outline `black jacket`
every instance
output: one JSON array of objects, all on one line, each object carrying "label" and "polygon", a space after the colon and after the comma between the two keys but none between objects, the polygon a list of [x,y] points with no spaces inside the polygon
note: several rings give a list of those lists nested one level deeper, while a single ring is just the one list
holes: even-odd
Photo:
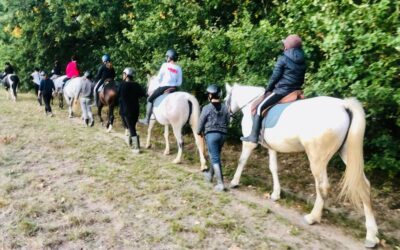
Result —
[{"label": "black jacket", "polygon": [[7,74],[13,74],[14,72],[14,68],[10,65],[9,67],[8,64],[5,68],[4,72]]},{"label": "black jacket", "polygon": [[98,72],[95,78],[95,81],[98,82],[100,80],[105,81],[103,80],[110,79],[114,79],[116,74],[115,75],[115,71],[113,67],[109,68],[104,64],[99,67]]},{"label": "black jacket", "polygon": [[122,82],[119,88],[119,93],[118,93],[120,104],[120,114],[121,116],[132,117],[138,117],[139,115],[139,97],[143,97],[147,96],[145,91],[138,83],[134,82]]},{"label": "black jacket", "polygon": [[44,95],[51,95],[55,88],[54,82],[50,79],[42,79],[40,83],[39,89],[42,93]]},{"label": "black jacket", "polygon": [[272,91],[275,93],[283,96],[288,94],[295,90],[299,90],[303,86],[306,67],[305,58],[303,50],[299,48],[294,48],[285,51],[278,59],[272,74],[269,81],[266,91]]}]

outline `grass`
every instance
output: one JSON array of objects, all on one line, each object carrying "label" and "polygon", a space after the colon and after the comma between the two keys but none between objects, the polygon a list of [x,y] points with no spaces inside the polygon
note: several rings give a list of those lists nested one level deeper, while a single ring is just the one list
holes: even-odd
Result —
[{"label": "grass", "polygon": [[[213,190],[213,185],[204,182],[202,175],[198,171],[198,159],[191,137],[185,138],[186,146],[190,150],[185,153],[184,164],[176,165],[171,163],[174,155],[163,157],[162,142],[154,142],[155,147],[137,156],[133,155],[124,143],[120,135],[121,129],[116,126],[117,132],[106,134],[98,124],[93,128],[84,128],[79,121],[68,119],[65,110],[55,109],[55,118],[44,117],[42,108],[36,107],[30,94],[21,94],[17,105],[6,101],[0,92],[0,115],[0,137],[6,139],[7,143],[0,143],[0,214],[0,233],[3,237],[1,243],[4,248],[99,248],[138,249],[160,248],[179,249],[185,248],[208,249],[218,249],[236,246],[245,249],[257,249],[309,248],[316,245],[327,249],[341,243],[332,238],[320,243],[320,235],[298,228],[271,212],[267,205],[240,199],[233,192],[217,193]],[[248,176],[250,185],[262,185],[262,178]],[[223,172],[232,175],[231,168],[225,167]],[[162,139],[162,135],[158,133],[157,138]],[[176,145],[170,151],[176,152]],[[140,128],[140,136],[145,132]]]}]

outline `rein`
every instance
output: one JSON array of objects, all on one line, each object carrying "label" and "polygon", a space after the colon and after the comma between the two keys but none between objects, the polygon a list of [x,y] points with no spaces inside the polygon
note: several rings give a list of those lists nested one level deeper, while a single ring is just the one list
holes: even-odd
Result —
[{"label": "rein", "polygon": [[264,93],[253,98],[249,101],[246,103],[236,111],[234,112],[231,111],[231,107],[230,107],[232,95],[232,90],[231,93],[230,92],[229,97],[227,101],[227,105],[230,113],[231,118],[232,117],[237,113],[247,106],[247,105],[251,103],[255,100],[264,95]]}]

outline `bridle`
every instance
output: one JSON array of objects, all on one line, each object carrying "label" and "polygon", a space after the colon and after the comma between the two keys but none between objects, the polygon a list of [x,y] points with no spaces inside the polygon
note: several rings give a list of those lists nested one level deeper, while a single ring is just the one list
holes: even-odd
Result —
[{"label": "bridle", "polygon": [[226,105],[229,111],[231,117],[234,117],[235,113],[236,114],[244,108],[255,100],[262,96],[263,95],[265,94],[263,94],[259,95],[253,98],[249,101],[246,103],[236,111],[234,112],[233,113],[231,107],[232,93],[233,91],[231,90],[228,96],[226,101]]}]

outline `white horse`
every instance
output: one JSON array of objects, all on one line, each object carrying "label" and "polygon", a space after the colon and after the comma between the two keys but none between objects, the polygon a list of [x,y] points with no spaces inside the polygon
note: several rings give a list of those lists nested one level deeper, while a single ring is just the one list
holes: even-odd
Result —
[{"label": "white horse", "polygon": [[[342,190],[339,197],[344,197],[357,206],[363,205],[366,221],[366,232],[365,247],[373,247],[380,241],[377,237],[378,230],[371,205],[370,194],[370,185],[364,173],[363,144],[365,125],[365,114],[361,104],[354,98],[344,100],[330,97],[316,97],[295,102],[285,109],[274,127],[264,129],[264,139],[269,152],[269,166],[273,179],[273,191],[270,197],[274,200],[279,200],[281,191],[278,176],[277,152],[287,153],[292,152],[301,152],[305,151],[309,159],[311,171],[315,179],[316,192],[317,194],[315,203],[311,213],[305,216],[305,220],[309,224],[320,222],[324,203],[323,197],[327,195],[329,186],[327,172],[327,165],[329,161],[336,152],[340,150],[340,155],[346,166],[345,174],[342,180]],[[226,84],[227,95],[225,100],[232,114],[242,110],[243,116],[241,123],[243,136],[250,135],[252,125],[251,102],[264,93],[264,88],[257,87],[243,86],[236,84],[232,86]],[[250,155],[256,144],[247,142],[243,142],[241,154],[236,172],[230,186],[237,187],[244,167]]]},{"label": "white horse", "polygon": [[[154,105],[152,118],[149,124],[146,144],[146,148],[151,148],[151,132],[155,124],[155,120],[164,126],[165,150],[163,155],[167,155],[170,153],[169,138],[168,140],[169,132],[169,125],[171,125],[178,145],[178,153],[176,157],[173,161],[173,163],[180,163],[182,159],[183,143],[182,128],[188,121],[191,127],[199,153],[201,166],[201,170],[206,170],[206,161],[204,155],[204,140],[197,134],[197,130],[199,121],[200,109],[199,104],[196,98],[188,93],[184,92],[175,92],[167,95],[158,105]],[[154,76],[149,78],[148,89],[149,96],[159,85],[157,78]]]},{"label": "white horse", "polygon": [[18,76],[15,74],[9,74],[5,76],[1,81],[5,87],[5,88],[8,93],[9,90],[9,95],[7,95],[8,100],[11,96],[11,99],[15,102],[16,102],[17,96],[17,89],[19,82],[20,81]]},{"label": "white horse", "polygon": [[56,75],[54,75],[50,78],[53,80],[55,87],[55,93],[58,97],[59,103],[59,107],[62,108],[63,108],[63,86],[64,82],[62,81],[68,76],[64,75],[60,76]]},{"label": "white horse", "polygon": [[73,107],[72,107],[74,103],[76,104],[79,100],[79,95],[81,87],[85,80],[86,81],[91,81],[91,80],[83,76],[84,77],[77,77],[73,78],[67,82],[64,88],[63,93],[65,99],[67,103],[69,111],[69,118],[73,118]]}]

